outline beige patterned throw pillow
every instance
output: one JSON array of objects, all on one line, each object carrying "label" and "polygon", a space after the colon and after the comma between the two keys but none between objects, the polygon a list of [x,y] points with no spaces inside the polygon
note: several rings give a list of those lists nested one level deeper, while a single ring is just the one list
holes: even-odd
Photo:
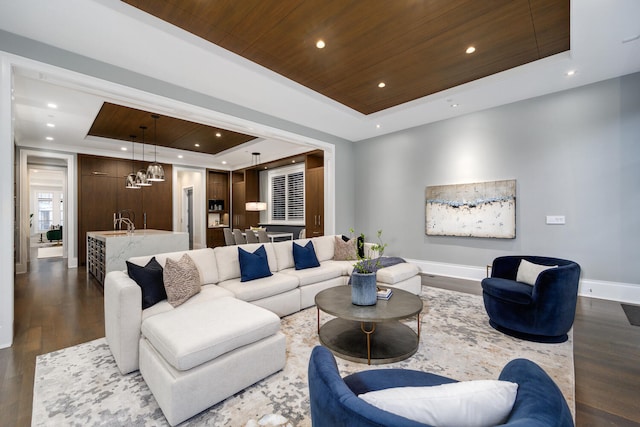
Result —
[{"label": "beige patterned throw pillow", "polygon": [[185,253],[178,261],[167,258],[163,273],[163,278],[168,302],[174,307],[181,305],[191,297],[200,292],[201,288],[200,279],[200,275],[197,267],[193,260]]},{"label": "beige patterned throw pillow", "polygon": [[357,255],[356,244],[357,239],[353,238],[346,242],[340,237],[335,236],[334,251],[334,260],[356,260],[358,259]]}]

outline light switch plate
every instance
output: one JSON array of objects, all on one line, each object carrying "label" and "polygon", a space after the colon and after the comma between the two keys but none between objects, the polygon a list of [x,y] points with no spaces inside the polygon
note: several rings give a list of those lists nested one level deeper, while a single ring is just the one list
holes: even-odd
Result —
[{"label": "light switch plate", "polygon": [[562,225],[565,224],[565,216],[563,215],[547,215],[546,218],[546,224],[558,225]]}]

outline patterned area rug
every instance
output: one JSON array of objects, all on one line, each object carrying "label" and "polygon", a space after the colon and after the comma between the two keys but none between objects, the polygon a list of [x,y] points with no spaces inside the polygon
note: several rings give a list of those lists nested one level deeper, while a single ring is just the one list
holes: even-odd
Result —
[{"label": "patterned area rug", "polygon": [[[564,393],[570,408],[574,411],[574,371],[572,333],[568,342],[560,344],[542,344],[523,341],[502,334],[489,327],[481,297],[467,294],[427,287],[423,287],[422,298],[425,304],[422,316],[422,327],[419,351],[407,360],[387,365],[371,366],[337,359],[342,376],[362,370],[396,367],[428,371],[460,380],[483,379],[496,379],[503,366],[512,359],[521,357],[535,361],[554,379]],[[32,426],[78,425],[87,426],[164,426],[168,425],[155,400],[138,371],[123,377],[118,370],[104,338],[36,357]],[[272,413],[285,418],[290,426],[310,426],[307,374],[308,361],[311,350],[318,342],[316,331],[316,308],[312,307],[282,319],[282,330],[287,336],[287,361],[284,369],[186,421],[183,426],[255,426],[257,421]],[[416,318],[406,321],[410,327],[416,328]],[[331,316],[322,314],[321,323],[330,320]]]}]

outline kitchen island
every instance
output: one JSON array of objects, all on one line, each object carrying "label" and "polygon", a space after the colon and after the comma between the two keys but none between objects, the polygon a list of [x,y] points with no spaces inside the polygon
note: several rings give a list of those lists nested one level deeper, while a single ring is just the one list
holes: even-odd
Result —
[{"label": "kitchen island", "polygon": [[95,277],[102,286],[107,272],[117,270],[126,270],[126,260],[135,256],[151,255],[166,252],[183,251],[189,249],[188,233],[162,230],[144,229],[130,232],[123,230],[93,231],[87,233],[87,272]]}]

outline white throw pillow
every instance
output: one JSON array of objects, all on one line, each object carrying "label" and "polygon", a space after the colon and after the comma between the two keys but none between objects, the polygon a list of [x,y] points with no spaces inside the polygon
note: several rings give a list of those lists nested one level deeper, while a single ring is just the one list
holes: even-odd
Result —
[{"label": "white throw pillow", "polygon": [[522,259],[519,266],[517,273],[516,281],[520,282],[534,286],[536,282],[538,276],[542,271],[553,268],[557,268],[557,265],[553,266],[542,265],[529,262],[529,261]]},{"label": "white throw pillow", "polygon": [[359,395],[363,400],[381,409],[404,417],[419,422],[440,427],[479,427],[500,425],[505,422],[512,409],[516,397],[518,385],[511,382],[495,380],[478,380],[423,387],[399,387],[370,392]]}]

